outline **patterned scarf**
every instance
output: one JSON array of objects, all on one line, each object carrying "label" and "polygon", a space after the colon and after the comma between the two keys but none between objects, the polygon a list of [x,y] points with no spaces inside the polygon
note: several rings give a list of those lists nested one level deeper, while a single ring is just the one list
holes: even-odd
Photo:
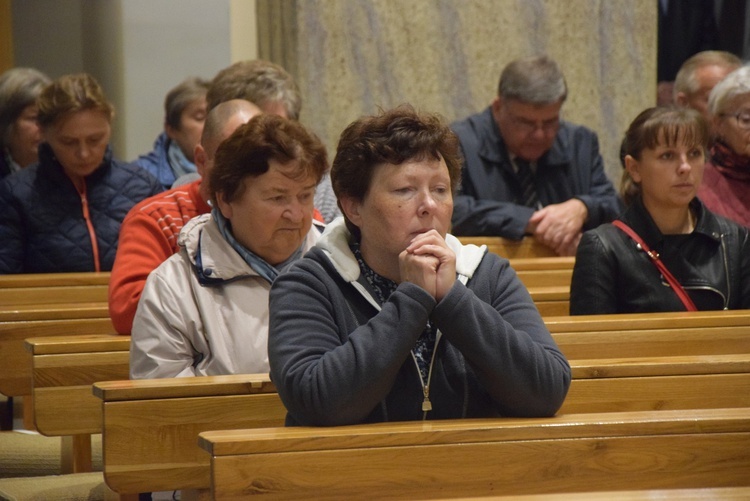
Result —
[{"label": "patterned scarf", "polygon": [[[366,262],[363,260],[358,242],[350,243],[350,248],[354,254],[359,264],[360,269],[362,273],[375,292],[378,300],[381,306],[397,288],[397,284],[393,281],[378,274],[368,266]],[[417,362],[422,380],[425,386],[428,382],[430,361],[435,347],[436,331],[428,320],[425,329],[418,339],[414,349],[412,350]]]},{"label": "patterned scarf", "polygon": [[217,208],[213,208],[211,214],[216,221],[221,234],[227,241],[240,255],[253,270],[270,283],[272,283],[279,274],[287,269],[291,264],[302,256],[302,250],[304,246],[304,241],[296,251],[285,261],[275,267],[268,263],[261,257],[252,252],[237,241],[233,235],[231,229],[231,222],[226,219]]},{"label": "patterned scarf", "polygon": [[750,180],[750,156],[736,154],[728,145],[717,139],[710,149],[711,161],[720,173],[728,178],[746,181]]}]

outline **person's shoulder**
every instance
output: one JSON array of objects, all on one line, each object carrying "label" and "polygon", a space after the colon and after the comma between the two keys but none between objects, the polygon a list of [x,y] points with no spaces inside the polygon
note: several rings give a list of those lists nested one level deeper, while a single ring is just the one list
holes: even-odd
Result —
[{"label": "person's shoulder", "polygon": [[127,162],[113,159],[111,163],[109,178],[109,183],[122,190],[138,188],[150,191],[150,195],[158,194],[164,191],[162,186],[152,174],[145,169],[132,162]]},{"label": "person's shoulder", "polygon": [[560,122],[560,127],[558,132],[558,136],[563,136],[573,139],[571,140],[597,139],[597,133],[592,129],[584,125],[573,123],[564,120]]},{"label": "person's shoulder", "polygon": [[163,261],[149,274],[149,278],[153,275],[153,282],[157,282],[151,287],[166,288],[185,291],[190,289],[188,285],[193,274],[192,264],[189,257],[184,249],[180,249],[180,251],[173,254]]},{"label": "person's shoulder", "polygon": [[750,228],[747,227],[737,222],[722,215],[715,213],[704,206],[703,209],[710,222],[712,219],[721,234],[734,234],[743,239],[747,239],[750,232]]},{"label": "person's shoulder", "polygon": [[[36,163],[0,179],[0,191],[9,196],[19,197],[24,198],[29,191],[33,191],[39,175],[39,164]],[[40,181],[45,181],[40,177]]]},{"label": "person's shoulder", "polygon": [[488,124],[488,118],[491,119],[491,115],[489,112],[489,108],[452,122],[449,126],[456,134],[460,136],[466,134],[476,134],[480,131],[487,128]]},{"label": "person's shoulder", "polygon": [[171,212],[183,214],[188,213],[193,217],[198,214],[197,206],[190,190],[190,185],[184,185],[157,194],[144,199],[134,206],[131,212],[133,215],[138,214],[145,216],[150,216],[167,212]]}]

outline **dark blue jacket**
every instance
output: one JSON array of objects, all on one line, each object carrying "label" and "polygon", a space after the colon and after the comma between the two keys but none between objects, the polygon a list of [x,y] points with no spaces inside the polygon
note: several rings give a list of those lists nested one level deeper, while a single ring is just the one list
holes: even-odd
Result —
[{"label": "dark blue jacket", "polygon": [[169,148],[170,140],[166,132],[162,132],[157,138],[154,143],[152,151],[146,154],[140,156],[132,163],[146,170],[160,182],[164,190],[172,189],[171,188],[176,179],[176,175],[170,164],[168,152]]},{"label": "dark blue jacket", "polygon": [[147,171],[135,166],[114,161],[109,147],[100,167],[86,178],[86,200],[84,201],[47,144],[41,144],[39,151],[39,162],[7,177],[0,182],[0,274],[92,271],[96,270],[92,240],[84,215],[84,202],[88,209],[99,252],[100,271],[111,271],[116,252],[120,225],[127,212],[138,202],[161,191],[161,186]]},{"label": "dark blue jacket", "polygon": [[[521,190],[507,150],[488,106],[487,110],[450,125],[459,138],[465,161],[460,191],[455,198],[451,232],[455,235],[486,235],[520,239],[534,210],[523,205],[518,198]],[[572,198],[580,199],[588,208],[588,218],[584,225],[584,231],[613,220],[620,212],[622,207],[618,194],[605,174],[596,134],[587,128],[562,121],[554,145],[537,162],[536,186],[539,199],[543,206],[564,202]]]}]

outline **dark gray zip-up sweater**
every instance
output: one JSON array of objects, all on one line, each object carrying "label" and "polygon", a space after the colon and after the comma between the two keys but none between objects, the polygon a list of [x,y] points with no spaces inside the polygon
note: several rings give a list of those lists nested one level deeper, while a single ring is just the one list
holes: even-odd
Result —
[{"label": "dark gray zip-up sweater", "polygon": [[[340,425],[369,422],[504,416],[551,416],[561,407],[570,383],[570,368],[544,324],[529,295],[507,261],[473,246],[463,246],[449,234],[447,241],[456,254],[459,279],[439,304],[425,291],[412,283],[402,283],[383,305],[378,305],[359,274],[359,267],[347,244],[349,235],[340,219],[329,226],[318,245],[274,282],[270,295],[269,358],[272,378],[287,409],[287,425]],[[429,319],[441,331],[432,362],[429,389],[424,388],[411,351]],[[423,413],[424,394],[428,393],[433,410]]]}]

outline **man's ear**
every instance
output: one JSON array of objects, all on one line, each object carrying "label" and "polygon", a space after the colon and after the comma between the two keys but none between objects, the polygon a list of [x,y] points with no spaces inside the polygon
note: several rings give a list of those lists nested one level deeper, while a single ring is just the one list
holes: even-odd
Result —
[{"label": "man's ear", "polygon": [[640,166],[639,162],[635,158],[630,155],[626,155],[624,159],[625,163],[625,167],[628,173],[634,182],[639,183],[641,182],[640,170]]},{"label": "man's ear", "polygon": [[685,107],[688,106],[688,95],[684,92],[679,92],[675,94],[674,100],[675,104]]},{"label": "man's ear", "polygon": [[360,213],[360,209],[361,203],[357,200],[351,197],[344,196],[339,198],[339,203],[342,211],[349,221],[361,228],[362,217]]},{"label": "man's ear", "polygon": [[194,161],[198,173],[203,179],[205,171],[205,167],[207,160],[207,155],[204,148],[201,144],[197,144],[194,151]]},{"label": "man's ear", "polygon": [[503,103],[502,99],[499,95],[492,100],[491,107],[493,114],[497,115],[500,111],[502,109]]}]

